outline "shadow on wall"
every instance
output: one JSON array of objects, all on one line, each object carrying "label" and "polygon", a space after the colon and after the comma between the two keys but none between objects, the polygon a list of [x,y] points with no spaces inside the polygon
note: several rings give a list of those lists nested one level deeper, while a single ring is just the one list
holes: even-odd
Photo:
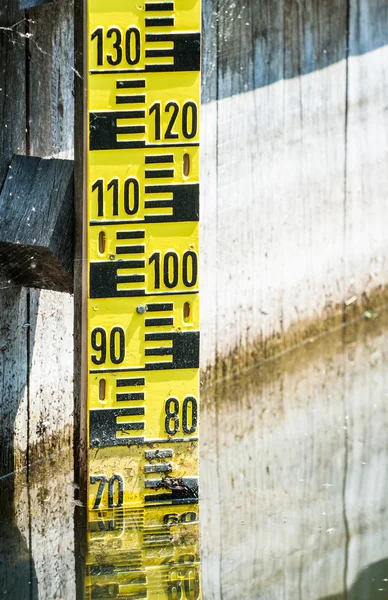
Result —
[{"label": "shadow on wall", "polygon": [[340,2],[336,0],[245,0],[236,0],[232,3],[225,0],[211,0],[204,3],[203,12],[204,47],[203,58],[204,64],[203,101],[207,102],[269,85],[279,80],[293,78],[322,69],[347,57],[367,53],[388,44],[388,5],[386,0],[352,0]]},{"label": "shadow on wall", "polygon": [[374,600],[379,599],[384,600],[388,600],[388,559],[384,559],[370,565],[363,569],[350,589],[346,592],[321,598],[318,600]]}]

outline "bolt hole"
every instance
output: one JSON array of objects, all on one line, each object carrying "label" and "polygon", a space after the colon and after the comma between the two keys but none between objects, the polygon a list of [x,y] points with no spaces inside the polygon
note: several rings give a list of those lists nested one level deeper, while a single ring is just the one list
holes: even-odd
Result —
[{"label": "bolt hole", "polygon": [[185,153],[183,157],[183,174],[186,178],[189,175],[190,171],[190,155],[187,153]]},{"label": "bolt hole", "polygon": [[100,401],[104,401],[106,397],[106,380],[104,379],[100,379],[99,382],[99,399]]},{"label": "bolt hole", "polygon": [[183,318],[185,322],[188,322],[190,318],[190,313],[191,311],[189,302],[185,302],[183,308]]},{"label": "bolt hole", "polygon": [[102,231],[99,233],[98,242],[98,249],[100,254],[104,254],[105,253],[106,243],[106,236],[104,231]]}]

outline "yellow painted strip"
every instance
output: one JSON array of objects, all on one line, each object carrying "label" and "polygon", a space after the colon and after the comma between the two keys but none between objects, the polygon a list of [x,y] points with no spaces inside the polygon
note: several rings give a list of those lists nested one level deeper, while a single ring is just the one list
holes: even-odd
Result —
[{"label": "yellow painted strip", "polygon": [[87,0],[87,97],[88,125],[87,148],[88,283],[88,542],[85,598],[109,598],[161,600],[197,600],[201,598],[198,500],[199,353],[199,221],[200,0],[109,0]]}]

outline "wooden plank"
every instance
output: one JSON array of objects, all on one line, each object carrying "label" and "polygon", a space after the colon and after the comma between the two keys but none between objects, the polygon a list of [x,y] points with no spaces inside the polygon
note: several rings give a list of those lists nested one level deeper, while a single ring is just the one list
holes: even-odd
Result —
[{"label": "wooden plank", "polygon": [[[340,589],[343,581],[345,528],[343,521],[342,488],[344,472],[344,404],[345,378],[341,332],[306,347],[301,348],[248,373],[203,391],[202,427],[203,436],[201,461],[202,477],[201,495],[203,510],[202,544],[205,560],[204,589],[209,600],[264,597],[285,600],[297,598],[317,598]],[[360,358],[359,369],[365,359],[364,353]]]},{"label": "wooden plank", "polygon": [[73,243],[73,162],[55,159],[50,160],[32,157],[14,156],[10,165],[0,196],[0,210],[2,217],[0,223],[0,266],[11,280],[27,287],[42,288],[59,291],[72,291]]},{"label": "wooden plank", "polygon": [[[3,595],[27,597],[36,591],[36,582],[31,580],[31,568],[29,546],[29,536],[23,537],[17,526],[17,512],[13,501],[15,489],[14,476],[6,476],[26,464],[26,452],[28,441],[29,392],[28,387],[28,315],[26,290],[12,284],[4,274],[0,271],[0,468],[0,504],[2,508],[2,517],[0,525],[2,577],[0,590]],[[9,0],[0,4],[0,113],[2,117],[0,131],[0,189],[7,173],[13,153],[25,151],[25,131],[26,125],[25,96],[25,25],[23,19],[24,13],[20,11],[16,0]],[[22,471],[21,477],[25,480],[26,472]]]},{"label": "wooden plank", "polygon": [[[210,193],[210,204],[216,203],[215,217],[207,226],[211,231],[205,231],[204,264],[209,266],[217,283],[212,302],[205,302],[203,330],[216,330],[217,346],[215,355],[203,354],[203,367],[219,358],[224,374],[235,364],[237,368],[278,351],[341,321],[344,290],[343,264],[345,125],[346,69],[346,5],[333,2],[274,2],[247,3],[241,2],[221,6],[219,15],[218,53],[217,150],[205,167],[217,178],[217,200]],[[215,238],[217,250],[215,259],[213,246],[207,243]],[[204,120],[209,109],[211,104],[204,107]],[[211,277],[205,273],[206,284]]]},{"label": "wooden plank", "polygon": [[32,544],[31,568],[35,582],[33,594],[16,596],[21,599],[28,598],[34,600],[75,599],[74,564],[74,533],[73,520],[74,504],[72,500],[73,480],[73,471],[72,448],[51,455],[49,459],[39,461],[30,467],[28,486],[17,476],[15,483],[16,495],[16,523],[23,537],[31,536]]},{"label": "wooden plank", "polygon": [[[56,3],[30,10],[31,24],[29,43],[29,144],[31,154],[46,157],[73,158],[74,106],[73,87],[74,83],[73,26],[73,6],[71,2],[61,0]],[[62,442],[68,445],[73,411],[72,365],[73,341],[73,298],[68,294],[58,294],[54,292],[31,290],[31,314],[36,314],[36,326],[31,331],[34,347],[34,354],[30,374],[30,394],[34,401],[31,416],[33,426],[31,430],[31,444],[37,448],[37,457],[42,449],[49,450],[51,435],[53,447],[60,447]],[[48,345],[50,349],[50,374],[44,371],[44,365]],[[48,419],[50,423],[43,439],[38,424]],[[54,416],[58,411],[58,418]]]},{"label": "wooden plank", "polygon": [[[2,417],[0,422],[1,458],[1,475],[12,472],[15,466],[20,466],[19,460],[15,458],[15,446],[22,451],[26,451],[27,441],[28,390],[27,385],[28,358],[27,353],[27,329],[23,326],[27,321],[26,291],[11,285],[3,273],[0,273],[0,348],[0,410]],[[26,113],[24,104],[25,94],[25,73],[24,66],[25,46],[23,14],[18,8],[16,1],[10,0],[0,7],[0,112],[2,119],[0,130],[0,187],[8,171],[8,167],[14,152],[23,152],[25,148]]]},{"label": "wooden plank", "polygon": [[74,36],[73,1],[58,0],[53,4],[49,4],[30,11],[31,22],[30,27],[29,49],[30,55],[29,66],[30,72],[29,95],[29,119],[30,153],[34,156],[74,159]]},{"label": "wooden plank", "polygon": [[211,1],[203,2],[202,15],[202,95],[201,118],[201,169],[200,182],[201,206],[200,224],[201,240],[201,251],[200,255],[201,267],[201,291],[202,295],[201,310],[201,322],[203,326],[201,333],[201,365],[205,367],[209,359],[216,357],[216,347],[217,329],[214,317],[214,308],[216,304],[217,274],[214,268],[214,257],[216,256],[217,238],[214,234],[217,218],[217,104],[214,100],[217,96],[217,50],[218,18],[215,3]]},{"label": "wooden plank", "polygon": [[[388,191],[388,173],[384,167],[388,159],[388,117],[386,109],[386,84],[388,76],[388,6],[384,0],[359,0],[350,2],[348,79],[347,83],[346,182],[346,229],[345,234],[346,296],[357,300],[346,309],[350,318],[356,308],[367,310],[372,306],[386,302],[386,292],[388,281],[388,258],[386,250],[388,211],[386,199]],[[369,298],[373,292],[374,298],[372,302]]]},{"label": "wooden plank", "polygon": [[[364,596],[359,589],[361,573],[365,577],[365,570],[369,565],[372,573],[379,562],[386,557],[388,515],[387,510],[386,494],[388,479],[386,468],[386,435],[388,424],[388,408],[387,403],[388,375],[386,366],[388,358],[387,345],[387,315],[380,315],[375,321],[372,328],[359,327],[356,344],[354,332],[345,335],[345,383],[346,387],[344,411],[345,431],[346,470],[344,474],[344,515],[346,519],[348,534],[345,541],[346,570],[345,577],[347,587],[356,598]],[[367,598],[367,589],[371,598],[378,597],[378,590],[387,587],[383,579],[387,579],[386,574],[382,577],[364,581],[370,588],[363,588]],[[359,594],[355,593],[358,588]]]},{"label": "wooden plank", "polygon": [[[74,65],[73,4],[71,0],[60,1],[30,10],[29,67],[28,107],[29,113],[29,139],[30,153],[35,156],[73,159],[74,133]],[[35,459],[72,446],[73,408],[73,297],[69,294],[47,291],[30,291],[30,311],[37,319],[30,333],[33,344],[33,357],[30,372],[31,424],[30,428],[31,456]],[[31,518],[30,523],[31,545],[36,561],[36,568],[39,585],[39,598],[74,598],[74,564],[71,556],[74,549],[73,530],[70,526],[73,506],[66,504],[64,520],[65,530],[57,537],[54,533],[61,517],[61,493],[54,495],[49,504],[58,507],[51,513],[45,512],[49,527],[39,518],[43,510],[38,486],[31,489]],[[64,497],[72,498],[73,492],[66,475],[60,486]],[[48,471],[44,476],[44,488],[49,489]],[[47,555],[53,555],[52,565],[47,564]],[[52,524],[53,536],[49,535]],[[44,542],[44,553],[40,550]]]},{"label": "wooden plank", "polygon": [[51,2],[54,0],[19,0],[20,8],[23,9],[28,9],[45,4],[49,2]]}]

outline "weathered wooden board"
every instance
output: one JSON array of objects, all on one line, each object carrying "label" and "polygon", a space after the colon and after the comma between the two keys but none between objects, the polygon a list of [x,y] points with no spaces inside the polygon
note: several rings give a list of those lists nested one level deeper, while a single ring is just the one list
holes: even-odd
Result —
[{"label": "weathered wooden board", "polygon": [[[35,156],[74,159],[74,66],[73,1],[60,0],[29,11],[31,17],[29,47],[29,121],[30,153]],[[73,297],[69,294],[32,290],[31,295],[31,312],[36,314],[36,325],[30,330],[34,346],[30,374],[31,420],[30,434],[33,459],[72,446],[73,407]],[[37,558],[36,569],[39,588],[39,598],[57,598],[75,597],[72,558],[74,547],[73,532],[70,528],[73,507],[69,505],[63,523],[63,535],[46,537],[51,528],[42,527],[39,485],[31,493],[32,508],[30,526],[32,551]],[[47,519],[51,523],[53,532],[60,516],[60,493],[53,493],[47,472],[44,476],[48,495],[53,494],[50,503],[56,508],[52,514],[47,513]],[[61,489],[64,495],[72,499],[73,491],[69,484],[69,471]],[[50,547],[55,558],[52,565],[47,565],[46,554]],[[46,553],[39,551],[43,543]],[[49,361],[49,372],[45,367]],[[61,559],[62,552],[66,560]]]},{"label": "weathered wooden board", "polygon": [[[73,403],[72,386],[72,357],[73,337],[72,296],[15,287],[1,274],[0,281],[0,405],[1,475],[20,469],[19,481],[29,475],[27,463],[52,451],[70,445]],[[2,119],[0,130],[0,179],[2,183],[13,154],[33,153],[38,156],[72,158],[73,137],[73,81],[72,4],[66,1],[46,7],[39,7],[29,13],[30,20],[26,21],[17,0],[8,0],[0,6],[0,112]],[[33,494],[31,489],[20,495],[16,507],[12,502],[12,485],[1,485],[3,510],[9,510],[9,522],[17,530],[17,524],[23,532],[20,541],[26,555],[26,577],[13,592],[25,598],[24,589],[29,589],[31,599],[38,598],[36,584],[29,583],[33,570],[29,553],[41,551],[43,564],[47,562],[47,556],[58,556],[58,540],[51,540],[46,535],[43,549],[40,518],[42,511],[40,488]],[[41,566],[39,597],[43,597],[43,589],[47,587],[49,597],[73,597],[72,592],[54,593],[65,574],[72,582],[72,569],[64,565],[62,573],[54,560],[51,573],[45,573]],[[7,568],[18,567],[9,554]],[[72,491],[68,489],[62,492],[71,496]],[[52,79],[52,86],[47,85],[48,78]],[[70,547],[73,541],[70,530]],[[62,518],[60,509],[57,515]]]},{"label": "weathered wooden board", "polygon": [[[299,340],[298,323],[307,323],[307,335],[340,320],[344,289],[342,260],[344,219],[343,204],[344,197],[346,54],[346,3],[276,2],[263,1],[257,4],[241,2],[221,5],[218,20],[217,101],[204,106],[204,121],[210,110],[217,120],[217,149],[211,159],[204,155],[203,170],[212,172],[217,181],[216,195],[205,178],[203,192],[207,203],[214,207],[216,217],[203,229],[204,263],[209,264],[217,284],[205,292],[210,296],[202,316],[205,331],[216,330],[217,345],[216,356],[224,356],[240,348],[247,348],[258,359],[273,351],[284,345],[284,335],[290,344]],[[203,366],[215,359],[211,348],[204,347]],[[216,239],[216,255],[214,259],[214,239]]]},{"label": "weathered wooden board", "polygon": [[[29,88],[29,124],[30,150],[33,155],[44,157],[59,157],[73,160],[74,110],[74,75],[73,7],[72,2],[62,0],[30,11],[31,22],[29,44],[30,59],[29,64],[30,81]],[[73,337],[73,299],[71,295],[45,291],[31,291],[31,303],[37,315],[37,326],[30,332],[34,342],[34,354],[30,377],[30,394],[34,401],[31,417],[34,423],[31,433],[33,437],[32,443],[39,446],[39,455],[45,446],[48,450],[60,447],[62,438],[65,444],[69,442],[69,430],[72,425],[73,406],[72,369]],[[43,362],[50,345],[50,373],[45,374]],[[49,421],[45,434],[43,447],[38,423]]]},{"label": "weathered wooden board", "polygon": [[[74,565],[73,488],[73,463],[72,450],[68,448],[31,465],[27,486],[22,473],[15,474],[15,501],[16,523],[21,538],[31,540],[32,553],[30,557],[30,568],[29,577],[24,577],[23,564],[19,557],[15,555],[14,575],[15,573],[14,585],[33,579],[32,595],[12,595],[8,597],[36,600],[75,599]],[[4,536],[10,544],[10,531]]]},{"label": "weathered wooden board", "polygon": [[[27,348],[28,330],[24,326],[27,321],[27,308],[26,291],[11,284],[1,271],[0,273],[0,349],[0,412],[2,416],[0,423],[0,439],[1,449],[0,462],[2,475],[13,471],[15,458],[15,445],[25,451],[27,443],[28,399],[28,355]],[[0,10],[0,114],[2,114],[2,125],[0,129],[0,186],[5,179],[13,152],[23,153],[25,149],[26,112],[24,103],[25,95],[25,71],[24,66],[25,48],[23,14],[19,9],[16,1],[9,1],[6,6],[1,5]],[[10,29],[16,23],[20,24]]]},{"label": "weathered wooden board", "polygon": [[[388,280],[387,225],[388,219],[388,174],[384,166],[388,160],[388,126],[387,103],[388,61],[388,4],[383,0],[350,1],[349,40],[349,56],[347,76],[346,181],[346,199],[344,208],[346,224],[345,231],[344,257],[346,273],[346,294],[348,298],[357,297],[358,303],[368,308],[368,296],[376,289],[380,295],[382,303],[386,298],[384,293]],[[352,306],[349,306],[348,313],[352,312]]]},{"label": "weathered wooden board", "polygon": [[202,531],[204,588],[208,600],[255,599],[261,597],[267,600],[319,599],[344,592],[346,582],[349,589],[366,566],[385,558],[388,518],[386,507],[386,434],[388,415],[386,399],[388,380],[386,369],[388,319],[382,315],[372,324],[337,332],[264,365],[248,374],[211,387],[203,392],[202,499]]},{"label": "weathered wooden board", "polygon": [[73,162],[56,159],[45,159],[15,155],[12,160],[3,186],[0,193],[0,267],[11,280],[23,286],[71,292],[73,287]]},{"label": "weathered wooden board", "polygon": [[[36,590],[36,586],[31,581],[29,546],[29,540],[24,538],[18,530],[15,506],[12,500],[14,493],[14,478],[7,475],[17,468],[25,466],[28,437],[28,369],[28,314],[27,291],[10,283],[7,277],[0,270],[0,471],[0,503],[4,519],[0,527],[1,592],[3,596],[12,593],[26,598],[31,589]],[[0,130],[0,189],[8,171],[8,167],[14,152],[24,153],[25,149],[26,112],[25,107],[25,46],[23,12],[19,10],[17,1],[11,0],[0,5],[0,112],[2,119]],[[25,471],[21,477],[25,478]]]},{"label": "weathered wooden board", "polygon": [[213,61],[208,61],[209,49],[205,42],[204,68],[202,192],[206,214],[202,224],[204,302],[202,316],[204,335],[202,366],[223,362],[223,373],[269,355],[336,324],[369,306],[385,303],[388,275],[385,254],[386,202],[381,200],[388,190],[387,174],[381,167],[387,160],[387,129],[384,93],[387,77],[387,6],[382,0],[366,0],[359,2],[343,2],[302,0],[304,1],[210,3],[215,17],[204,21],[205,38],[216,36]]}]

